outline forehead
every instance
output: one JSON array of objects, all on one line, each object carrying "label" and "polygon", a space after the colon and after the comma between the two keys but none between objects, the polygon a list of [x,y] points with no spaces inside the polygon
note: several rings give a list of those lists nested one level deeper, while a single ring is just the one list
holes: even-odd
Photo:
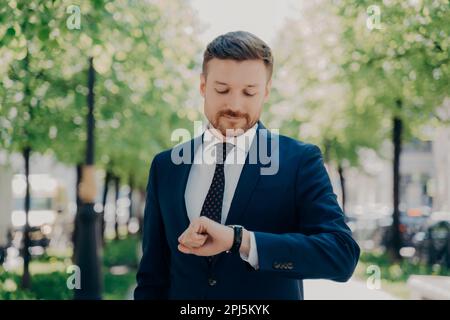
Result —
[{"label": "forehead", "polygon": [[262,60],[247,60],[239,61],[228,59],[220,59],[214,58],[208,62],[207,69],[207,74],[208,82],[214,83],[216,81],[235,86],[246,86],[252,84],[258,84],[265,85],[267,78],[267,72],[265,64]]}]

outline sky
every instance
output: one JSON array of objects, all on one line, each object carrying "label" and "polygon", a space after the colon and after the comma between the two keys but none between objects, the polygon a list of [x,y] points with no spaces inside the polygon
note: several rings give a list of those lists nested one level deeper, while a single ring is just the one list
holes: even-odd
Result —
[{"label": "sky", "polygon": [[286,18],[295,14],[295,3],[300,0],[190,0],[192,6],[197,13],[200,20],[205,26],[205,32],[199,35],[201,41],[205,45],[219,35],[231,31],[242,30],[251,32],[266,42],[269,46],[273,44],[277,31],[282,27],[283,23]]}]

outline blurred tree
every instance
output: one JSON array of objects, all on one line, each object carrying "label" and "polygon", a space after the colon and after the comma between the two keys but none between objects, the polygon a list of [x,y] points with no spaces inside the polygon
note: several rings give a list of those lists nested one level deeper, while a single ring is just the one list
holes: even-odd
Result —
[{"label": "blurred tree", "polygon": [[[450,26],[448,19],[450,9],[448,0],[424,1],[387,1],[377,4],[378,9],[374,11],[368,8],[373,5],[373,1],[344,0],[335,2],[342,20],[343,31],[342,44],[346,51],[347,61],[343,63],[343,69],[350,81],[356,104],[363,114],[374,108],[382,110],[384,116],[379,130],[391,135],[394,150],[393,165],[393,222],[389,250],[393,258],[400,259],[401,238],[399,229],[400,179],[400,156],[403,141],[415,136],[420,136],[424,125],[438,117],[437,109],[448,95],[449,79],[449,64]],[[377,21],[372,15],[378,11],[381,15],[379,26],[372,24]]]},{"label": "blurred tree", "polygon": [[[321,145],[325,161],[329,166],[333,165],[337,170],[341,182],[342,206],[345,213],[345,168],[359,166],[359,150],[363,148],[377,149],[382,141],[382,137],[377,130],[382,117],[381,111],[372,109],[365,113],[359,112],[354,102],[351,84],[341,65],[345,58],[345,49],[340,44],[342,35],[340,17],[335,14],[332,3],[323,0],[298,4],[298,16],[289,19],[281,30],[274,49],[278,67],[275,73],[272,106],[268,115],[270,126],[279,128],[286,134]],[[319,25],[317,21],[324,21]]]},{"label": "blurred tree", "polygon": [[30,207],[30,189],[29,185],[30,159],[32,152],[45,152],[56,134],[55,116],[59,111],[49,101],[59,95],[62,91],[52,90],[52,76],[58,72],[59,68],[54,62],[59,52],[56,33],[52,32],[51,26],[55,22],[52,14],[55,7],[55,2],[45,1],[8,1],[6,5],[0,7],[0,60],[2,61],[0,69],[2,99],[0,107],[1,137],[0,147],[12,152],[20,152],[24,156],[26,181],[27,185],[25,199],[25,213],[26,219],[23,231],[23,247],[24,269],[22,283],[22,287],[29,288],[31,284],[28,265],[31,258],[29,250],[30,242],[28,215]]},{"label": "blurred tree", "polygon": [[[78,7],[67,0],[46,1],[42,0],[24,1],[8,0],[7,5],[0,8],[0,77],[1,81],[0,90],[0,148],[13,152],[22,152],[28,164],[31,152],[51,153],[62,162],[75,165],[79,168],[85,157],[87,100],[92,102],[95,90],[95,116],[97,123],[96,150],[95,157],[105,170],[127,182],[133,177],[133,185],[141,191],[145,188],[150,161],[157,152],[172,145],[170,138],[172,130],[179,127],[190,127],[193,120],[199,119],[198,107],[192,84],[199,67],[200,56],[199,43],[196,38],[198,31],[195,14],[186,2],[180,0],[152,1],[119,0],[112,2],[100,0],[82,2]],[[88,70],[94,70],[96,76],[95,89],[93,80],[88,87]],[[29,286],[28,263],[25,258],[24,286]],[[79,27],[72,28],[77,22],[76,12],[80,14]]]},{"label": "blurred tree", "polygon": [[386,1],[378,5],[370,1],[337,0],[330,2],[322,1],[303,3],[299,6],[299,18],[288,21],[279,36],[276,48],[279,66],[275,73],[273,103],[269,116],[272,127],[281,127],[286,133],[315,142],[323,147],[325,161],[336,163],[341,180],[341,186],[345,200],[344,167],[358,165],[358,153],[361,148],[378,149],[382,141],[390,136],[393,143],[393,223],[389,250],[395,259],[400,259],[401,238],[399,233],[400,175],[401,142],[414,136],[421,137],[424,126],[440,120],[439,109],[448,93],[449,81],[449,35],[450,27],[448,23],[449,5],[448,0],[434,1]]},{"label": "blurred tree", "polygon": [[[131,3],[132,13],[119,19],[128,32],[124,38],[119,34],[111,34],[109,44],[120,48],[113,57],[111,68],[99,75],[98,93],[101,97],[99,103],[99,111],[97,115],[99,132],[97,136],[98,159],[103,167],[119,178],[121,182],[130,184],[130,178],[134,177],[133,186],[141,189],[146,187],[149,164],[155,154],[170,147],[173,143],[170,139],[171,132],[178,127],[192,127],[192,121],[199,118],[196,100],[191,98],[195,89],[192,85],[199,67],[200,45],[196,37],[198,27],[195,15],[192,10],[184,1],[152,1],[151,5],[144,1],[135,1]],[[127,2],[123,2],[121,12],[127,12]]]}]

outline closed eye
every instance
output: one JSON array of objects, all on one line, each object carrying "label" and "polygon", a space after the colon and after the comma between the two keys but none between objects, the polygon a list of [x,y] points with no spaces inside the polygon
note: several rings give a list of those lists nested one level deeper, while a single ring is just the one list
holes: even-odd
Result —
[{"label": "closed eye", "polygon": [[[220,91],[220,90],[215,89],[218,94],[226,94],[230,91],[229,89]],[[244,91],[244,95],[248,97],[252,97],[257,93],[249,93]]]},{"label": "closed eye", "polygon": [[220,94],[225,94],[229,92],[229,90],[220,91],[216,89],[215,91]]},{"label": "closed eye", "polygon": [[[216,92],[220,94],[226,94],[230,91],[228,90],[226,90],[220,91],[216,89],[215,90]],[[254,96],[256,94],[251,94],[247,92],[244,92],[244,95],[250,97]]]}]

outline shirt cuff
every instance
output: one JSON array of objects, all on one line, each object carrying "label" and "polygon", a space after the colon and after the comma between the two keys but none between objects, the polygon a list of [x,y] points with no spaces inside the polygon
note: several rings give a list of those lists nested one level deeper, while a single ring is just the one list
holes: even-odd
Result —
[{"label": "shirt cuff", "polygon": [[254,232],[249,232],[250,236],[250,243],[249,254],[248,256],[241,253],[240,254],[241,258],[245,261],[249,263],[253,268],[257,270],[259,267],[257,250],[256,241],[255,237]]}]

